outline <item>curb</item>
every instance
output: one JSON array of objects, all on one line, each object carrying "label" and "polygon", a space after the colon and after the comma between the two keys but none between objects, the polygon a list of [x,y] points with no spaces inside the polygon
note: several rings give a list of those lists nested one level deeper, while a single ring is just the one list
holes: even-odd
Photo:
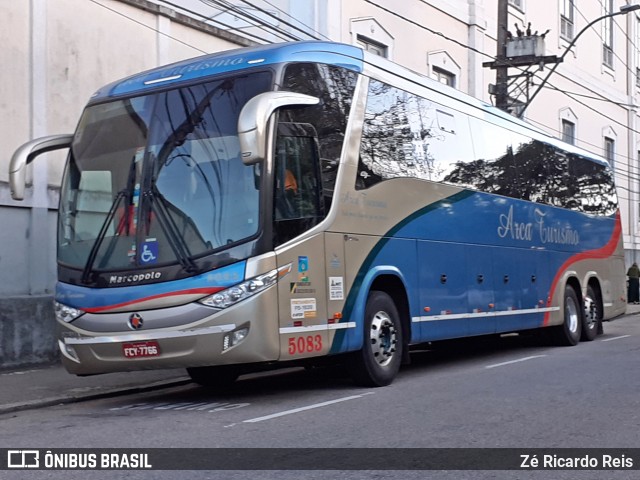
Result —
[{"label": "curb", "polygon": [[52,406],[69,404],[92,400],[122,396],[137,393],[142,393],[169,388],[183,386],[193,383],[191,379],[185,377],[172,380],[165,380],[141,386],[117,387],[105,390],[99,392],[73,395],[63,395],[22,402],[0,405],[0,415],[16,412]]}]

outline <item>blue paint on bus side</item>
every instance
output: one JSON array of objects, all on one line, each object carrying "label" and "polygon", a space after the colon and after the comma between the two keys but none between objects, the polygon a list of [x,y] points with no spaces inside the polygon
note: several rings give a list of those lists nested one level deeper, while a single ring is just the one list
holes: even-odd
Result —
[{"label": "blue paint on bus side", "polygon": [[[400,222],[381,238],[364,261],[347,296],[342,321],[356,322],[358,326],[347,334],[336,334],[331,354],[361,349],[364,312],[369,289],[379,269],[394,271],[407,287],[411,318],[419,320],[412,324],[411,342],[419,342],[526,329],[543,326],[544,312],[535,309],[547,307],[553,279],[566,261],[577,255],[601,249],[610,242],[616,223],[615,217],[598,217],[548,206],[478,192],[465,191],[416,211]],[[449,314],[452,319],[438,319]]]},{"label": "blue paint on bus side", "polygon": [[[56,286],[55,300],[59,302],[78,309],[97,312],[104,311],[124,305],[131,305],[163,298],[170,296],[201,294],[203,298],[216,292],[242,282],[245,278],[246,260],[225,267],[192,277],[166,282],[152,284],[105,288],[90,288],[58,282]],[[129,276],[145,275],[141,272],[132,274]]]},{"label": "blue paint on bus side", "polygon": [[363,71],[363,51],[359,48],[351,45],[323,42],[307,41],[278,44],[272,44],[249,48],[241,48],[203,56],[182,61],[143,72],[113,83],[102,88],[92,96],[92,102],[102,101],[107,98],[126,95],[142,94],[155,88],[184,83],[211,76],[244,70],[254,67],[265,66],[288,62],[306,62],[321,63],[338,66],[358,72]]},{"label": "blue paint on bus side", "polygon": [[[469,191],[463,191],[457,194],[427,206],[415,212],[402,220],[386,233],[368,254],[358,272],[346,298],[341,322],[356,322],[356,329],[350,329],[349,335],[345,330],[337,330],[329,353],[334,354],[357,350],[361,347],[362,332],[362,321],[368,293],[366,286],[370,286],[373,280],[368,272],[383,263],[379,261],[379,256],[391,240],[396,236],[397,232],[433,211],[437,211],[445,204],[456,203],[473,194]],[[416,252],[415,248],[397,252],[392,249],[386,249],[384,256],[392,259],[390,265],[397,264],[402,255],[408,251]],[[415,292],[417,281],[412,290],[408,291],[411,314],[419,307],[415,301]],[[417,271],[417,259],[413,258],[413,265],[408,267],[410,271]]]}]

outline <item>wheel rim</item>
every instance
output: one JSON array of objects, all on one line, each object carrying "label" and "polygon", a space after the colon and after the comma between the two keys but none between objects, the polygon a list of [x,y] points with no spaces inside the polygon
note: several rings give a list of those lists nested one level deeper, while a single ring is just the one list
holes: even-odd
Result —
[{"label": "wheel rim", "polygon": [[589,329],[595,328],[598,320],[597,307],[595,301],[591,297],[587,296],[584,301],[585,313],[585,317],[586,327]]},{"label": "wheel rim", "polygon": [[577,332],[578,328],[579,322],[578,308],[573,298],[567,297],[565,301],[565,320],[567,323],[568,328],[570,332]]},{"label": "wheel rim", "polygon": [[392,360],[396,351],[397,338],[397,334],[395,326],[390,317],[385,311],[379,311],[373,317],[371,324],[370,334],[371,348],[374,359],[380,366],[387,366]]}]

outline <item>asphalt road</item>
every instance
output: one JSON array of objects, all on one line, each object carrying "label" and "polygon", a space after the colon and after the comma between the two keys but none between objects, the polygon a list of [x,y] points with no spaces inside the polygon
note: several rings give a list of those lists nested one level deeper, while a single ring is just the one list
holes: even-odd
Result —
[{"label": "asphalt road", "polygon": [[[605,324],[605,335],[574,347],[552,347],[536,337],[518,336],[446,343],[412,354],[413,364],[404,368],[392,386],[378,389],[357,389],[338,367],[310,372],[299,369],[276,372],[241,380],[229,391],[220,395],[192,385],[151,392],[0,415],[0,448],[146,448],[169,447],[198,448],[413,448],[640,448],[640,316],[628,316]],[[344,471],[311,471],[297,472],[258,472],[190,471],[187,476],[174,472],[2,472],[2,478],[83,478],[263,478],[268,479],[339,478],[639,478],[637,471],[452,471],[448,472]]]}]

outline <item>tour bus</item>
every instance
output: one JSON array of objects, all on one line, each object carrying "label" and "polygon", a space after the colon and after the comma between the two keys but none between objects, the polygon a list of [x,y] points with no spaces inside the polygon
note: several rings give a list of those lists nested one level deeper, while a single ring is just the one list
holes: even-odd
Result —
[{"label": "tour bus", "polygon": [[346,364],[358,385],[383,386],[392,382],[413,345],[455,338],[544,329],[560,344],[573,345],[601,334],[602,321],[623,313],[626,307],[621,225],[612,171],[605,160],[559,140],[472,97],[350,45],[327,42],[294,42],[238,49],[195,58],[134,75],[101,88],[91,97],[73,135],[54,135],[30,141],[16,151],[9,166],[12,196],[24,198],[26,167],[39,153],[69,148],[60,194],[57,234],[58,281],[54,298],[61,355],[68,372],[81,375],[134,370],[184,367],[195,382],[212,387],[225,386],[244,373],[270,367],[334,361]]}]

